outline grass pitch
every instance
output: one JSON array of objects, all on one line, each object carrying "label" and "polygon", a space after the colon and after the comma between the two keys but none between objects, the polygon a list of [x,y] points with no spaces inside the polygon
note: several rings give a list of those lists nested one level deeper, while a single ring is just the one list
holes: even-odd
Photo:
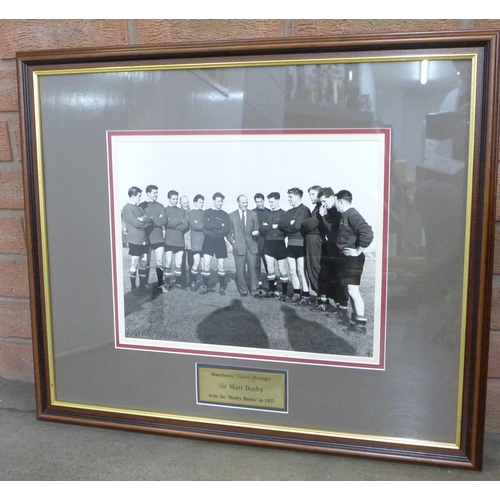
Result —
[{"label": "grass pitch", "polygon": [[[237,290],[234,280],[235,271],[234,260],[230,254],[226,260],[226,275],[227,287],[225,296],[220,295],[216,269],[214,266],[210,284],[213,290],[205,296],[187,289],[177,289],[164,293],[154,293],[143,295],[132,295],[128,273],[130,262],[127,249],[123,249],[125,320],[125,337],[194,343],[268,349],[365,357],[371,357],[373,353],[373,330],[375,275],[375,261],[366,260],[361,283],[361,292],[365,302],[365,314],[368,320],[366,332],[359,330],[355,327],[344,326],[338,315],[314,312],[308,307],[298,307],[292,302],[282,302],[277,299],[256,299],[251,296],[241,297]],[[155,268],[152,261],[149,286],[154,290],[157,286]]]}]

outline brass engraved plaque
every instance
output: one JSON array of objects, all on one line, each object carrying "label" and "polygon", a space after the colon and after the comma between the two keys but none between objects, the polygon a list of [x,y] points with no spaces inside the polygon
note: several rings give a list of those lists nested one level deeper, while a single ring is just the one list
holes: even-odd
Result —
[{"label": "brass engraved plaque", "polygon": [[244,368],[229,368],[221,366],[197,364],[197,403],[202,404],[207,404],[284,412],[288,412],[287,383],[287,371],[271,371],[255,370]]}]

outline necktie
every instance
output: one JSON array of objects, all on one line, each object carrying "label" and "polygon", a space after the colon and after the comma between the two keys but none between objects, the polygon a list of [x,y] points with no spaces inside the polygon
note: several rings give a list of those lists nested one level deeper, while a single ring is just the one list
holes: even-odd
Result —
[{"label": "necktie", "polygon": [[246,224],[245,219],[245,211],[242,211],[242,218],[243,226],[244,228]]}]

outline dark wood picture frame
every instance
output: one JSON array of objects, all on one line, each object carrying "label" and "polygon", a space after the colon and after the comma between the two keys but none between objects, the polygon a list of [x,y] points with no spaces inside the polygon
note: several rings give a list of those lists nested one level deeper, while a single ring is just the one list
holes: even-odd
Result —
[{"label": "dark wood picture frame", "polygon": [[[480,470],[482,463],[492,274],[498,155],[499,32],[463,32],[380,35],[183,44],[160,46],[21,52],[17,56],[22,125],[22,141],[31,304],[38,419],[42,420],[282,448]],[[60,282],[53,264],[49,272],[50,253],[65,240],[48,204],[50,194],[56,192],[57,171],[51,172],[49,155],[62,155],[43,142],[57,133],[57,110],[64,105],[64,94],[56,105],[40,93],[39,79],[45,74],[55,81],[75,73],[99,79],[100,72],[124,76],[129,68],[141,68],[146,72],[167,65],[185,68],[218,66],[224,68],[265,64],[291,65],[290,61],[313,64],[328,59],[337,63],[420,60],[434,57],[450,60],[473,57],[476,70],[471,100],[473,105],[468,131],[469,141],[467,194],[464,208],[467,229],[462,242],[465,249],[465,268],[462,281],[464,294],[459,324],[460,348],[456,361],[460,368],[450,386],[459,388],[455,445],[444,445],[431,439],[418,440],[410,433],[393,438],[359,429],[348,431],[336,428],[334,421],[327,432],[315,432],[318,424],[289,426],[281,420],[266,421],[248,414],[225,418],[213,412],[192,417],[177,411],[161,410],[112,401],[86,402],[54,394],[56,378],[60,387],[72,384],[60,358],[54,355],[54,337],[69,327],[58,303],[60,294],[75,294],[73,284],[66,290],[59,290],[55,284]],[[329,368],[301,371],[294,367],[288,379],[290,408],[297,404],[305,389],[293,389],[298,379],[322,380]],[[113,364],[115,353],[97,348],[95,363]],[[128,361],[142,363],[141,353],[127,352]],[[262,361],[255,369],[276,369],[276,364]],[[185,394],[189,391],[186,376],[178,374]],[[90,81],[88,107],[96,106]],[[213,358],[200,356],[203,363],[214,364]],[[191,383],[189,399],[194,399],[195,384]],[[116,361],[116,371],[125,371],[121,361]],[[104,167],[89,162],[90,170]],[[104,143],[91,146],[107,151]],[[399,411],[405,412],[404,402],[399,402]],[[91,292],[83,286],[83,298]],[[76,189],[88,190],[84,184]],[[174,367],[169,376],[176,375]],[[139,368],[147,370],[147,363]]]}]

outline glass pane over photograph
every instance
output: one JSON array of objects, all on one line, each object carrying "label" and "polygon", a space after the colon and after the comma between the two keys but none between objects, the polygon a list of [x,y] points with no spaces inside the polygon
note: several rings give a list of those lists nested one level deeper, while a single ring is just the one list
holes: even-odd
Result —
[{"label": "glass pane over photograph", "polygon": [[[145,69],[137,68],[92,72],[39,72],[38,82],[47,241],[47,265],[50,269],[54,400],[96,408],[226,422],[345,436],[372,436],[397,442],[434,443],[444,447],[456,447],[460,423],[469,225],[476,68],[473,56],[398,59],[324,60],[315,65],[298,61],[246,65]],[[309,216],[321,220],[332,210],[348,213],[341,200],[328,207],[329,195],[316,187],[352,193],[352,204],[386,244],[378,246],[356,242],[364,257],[359,283],[339,278],[337,266],[330,266],[324,283],[318,277],[332,247],[344,253],[336,232],[333,245],[320,231],[316,256],[308,261],[306,236],[302,233],[304,253],[289,253],[290,235],[283,231],[286,244],[282,259],[258,259],[244,283],[237,278],[238,267],[228,235],[224,235],[223,268],[214,250],[203,282],[203,262],[194,267],[193,251],[184,253],[187,231],[179,242],[166,240],[166,228],[157,243],[168,252],[148,253],[148,263],[130,256],[131,223],[110,232],[114,195],[120,208],[130,205],[132,216],[147,226],[138,205],[148,200],[146,186],[158,187],[158,201],[182,221],[185,196],[190,210],[215,209],[214,193],[224,194],[222,211],[239,213],[238,195],[246,195],[249,212],[256,210],[255,193],[262,193],[267,210],[271,193],[280,192],[279,208],[290,211],[289,188],[302,190],[301,202]],[[351,160],[359,151],[348,151],[344,162],[314,152],[299,159],[286,145],[272,150],[270,162],[263,147],[252,166],[242,140],[234,151],[212,148],[194,156],[192,148],[158,158],[152,149],[114,185],[109,186],[107,133],[131,132],[137,140],[161,131],[166,137],[176,132],[194,137],[224,131],[245,133],[278,132],[284,137],[295,130],[344,132],[390,131],[390,146],[380,176]],[[194,396],[195,362],[289,371],[289,410],[286,416],[237,408],[199,407]],[[254,348],[368,358],[373,356],[374,314],[384,317],[384,342],[377,345],[386,358],[380,370],[353,365],[314,366],[287,359],[268,360]],[[189,354],[162,352],[155,346],[141,350],[115,348],[115,307],[123,299],[123,313],[132,336],[197,344]],[[121,291],[117,297],[112,255],[119,248]],[[223,356],[234,347],[251,349],[250,356],[234,359]],[[325,304],[300,304],[300,290],[307,301],[325,291]],[[198,350],[202,344],[227,346],[213,353]],[[139,187],[142,197],[130,203],[130,187]],[[383,283],[383,298],[376,306],[374,289]],[[343,303],[331,289],[340,284],[346,296]],[[204,207],[196,207],[195,195],[204,195]],[[383,273],[376,278],[377,265],[385,258]],[[266,239],[261,227],[252,240]],[[323,197],[309,196],[311,186]],[[122,158],[115,161],[127,164],[127,150]],[[364,212],[367,200],[375,207]],[[306,271],[301,276],[300,258]]]}]

